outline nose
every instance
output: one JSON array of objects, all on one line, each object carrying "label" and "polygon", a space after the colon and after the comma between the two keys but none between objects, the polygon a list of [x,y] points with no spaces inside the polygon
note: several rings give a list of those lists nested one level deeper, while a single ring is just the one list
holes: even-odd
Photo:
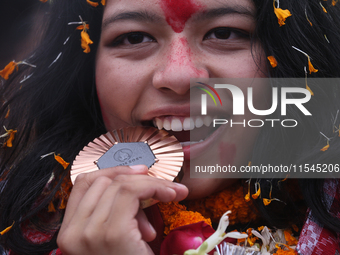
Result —
[{"label": "nose", "polygon": [[173,92],[179,95],[184,95],[189,93],[190,87],[190,78],[209,78],[209,74],[208,71],[200,60],[200,55],[194,54],[189,45],[188,41],[184,37],[179,37],[172,40],[167,50],[165,50],[166,54],[160,57],[160,62],[157,69],[154,74],[153,79],[153,86],[156,88],[165,92]]}]

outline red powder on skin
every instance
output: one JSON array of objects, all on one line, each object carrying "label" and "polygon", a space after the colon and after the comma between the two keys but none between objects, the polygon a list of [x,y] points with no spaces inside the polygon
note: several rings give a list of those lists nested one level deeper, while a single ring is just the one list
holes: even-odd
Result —
[{"label": "red powder on skin", "polygon": [[195,13],[201,9],[202,9],[202,6],[198,4],[193,3],[191,0],[162,0],[161,3],[161,7],[165,14],[167,23],[169,24],[176,33],[178,33],[182,32],[185,26],[186,21]]},{"label": "red powder on skin", "polygon": [[229,144],[226,142],[221,142],[219,145],[219,152],[220,164],[225,166],[232,165],[233,165],[236,153],[236,148],[235,144]]},{"label": "red powder on skin", "polygon": [[192,61],[193,55],[188,42],[186,38],[182,37],[180,39],[179,37],[177,42],[172,42],[170,45],[170,54],[168,55],[168,59],[171,64],[172,65],[186,67],[192,70],[192,73],[193,77],[207,77],[207,76],[204,70],[198,70],[194,65]]}]

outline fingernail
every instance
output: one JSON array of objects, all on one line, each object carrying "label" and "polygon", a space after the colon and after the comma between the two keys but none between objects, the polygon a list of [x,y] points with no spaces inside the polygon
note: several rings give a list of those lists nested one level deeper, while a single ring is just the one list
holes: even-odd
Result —
[{"label": "fingernail", "polygon": [[144,165],[135,165],[131,166],[128,166],[135,171],[140,171],[145,170],[148,168]]},{"label": "fingernail", "polygon": [[172,182],[178,186],[182,187],[186,187],[186,186],[180,183],[174,182]]},{"label": "fingernail", "polygon": [[154,228],[150,222],[149,224],[149,228],[153,235],[156,235],[157,233],[155,229]]}]

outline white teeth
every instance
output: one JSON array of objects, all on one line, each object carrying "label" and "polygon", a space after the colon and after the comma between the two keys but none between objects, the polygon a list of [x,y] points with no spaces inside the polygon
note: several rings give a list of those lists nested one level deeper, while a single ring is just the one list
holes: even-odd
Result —
[{"label": "white teeth", "polygon": [[198,128],[202,127],[204,123],[203,122],[202,118],[201,117],[197,117],[195,121],[195,127]]},{"label": "white teeth", "polygon": [[203,122],[205,126],[209,127],[212,122],[212,118],[209,116],[205,116]]},{"label": "white teeth", "polygon": [[209,116],[202,117],[198,116],[196,117],[186,117],[181,120],[182,119],[178,117],[156,118],[153,120],[153,124],[160,130],[164,128],[164,129],[169,131],[170,130],[177,132],[179,132],[183,130],[188,131],[188,130],[192,130],[195,128],[200,128],[204,125],[208,127],[211,125],[213,118]]},{"label": "white teeth", "polygon": [[167,119],[165,119],[163,123],[163,126],[165,130],[171,130],[171,124],[169,120]]},{"label": "white teeth", "polygon": [[154,119],[154,124],[157,128],[158,126],[158,128],[160,131],[163,127],[163,121],[161,119],[157,118],[156,119],[155,121]]},{"label": "white teeth", "polygon": [[191,118],[185,118],[183,122],[183,129],[186,130],[193,130],[195,128],[195,124],[193,119]]},{"label": "white teeth", "polygon": [[177,118],[173,118],[171,122],[171,127],[172,131],[182,131],[182,125],[181,121]]}]

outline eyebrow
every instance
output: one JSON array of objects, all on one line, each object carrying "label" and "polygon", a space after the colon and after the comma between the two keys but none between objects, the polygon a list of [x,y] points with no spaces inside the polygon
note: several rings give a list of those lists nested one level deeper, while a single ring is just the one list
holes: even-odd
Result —
[{"label": "eyebrow", "polygon": [[210,19],[216,18],[227,15],[233,14],[237,14],[241,15],[248,16],[251,18],[255,19],[255,12],[250,10],[250,9],[245,7],[241,5],[235,5],[233,6],[228,6],[220,8],[209,9],[204,11],[200,13],[194,14],[192,20],[194,22],[200,21],[204,21]]},{"label": "eyebrow", "polygon": [[114,23],[118,21],[131,20],[139,22],[150,22],[154,23],[158,22],[162,20],[162,17],[159,16],[155,14],[150,13],[146,11],[137,12],[133,11],[134,12],[127,12],[119,13],[118,15],[112,16],[104,20],[102,24],[102,28],[104,28],[108,26],[110,24]]},{"label": "eyebrow", "polygon": [[[219,17],[232,14],[238,14],[248,16],[255,19],[255,13],[245,7],[241,5],[236,5],[234,6],[228,6],[220,8],[209,9],[199,13],[194,14],[192,18],[192,22],[203,21]],[[112,16],[104,20],[102,24],[102,30],[109,25],[118,21],[122,21],[129,20],[140,22],[148,22],[155,23],[160,22],[164,20],[162,17],[147,11],[133,11],[127,12],[120,13],[114,16]]]}]

